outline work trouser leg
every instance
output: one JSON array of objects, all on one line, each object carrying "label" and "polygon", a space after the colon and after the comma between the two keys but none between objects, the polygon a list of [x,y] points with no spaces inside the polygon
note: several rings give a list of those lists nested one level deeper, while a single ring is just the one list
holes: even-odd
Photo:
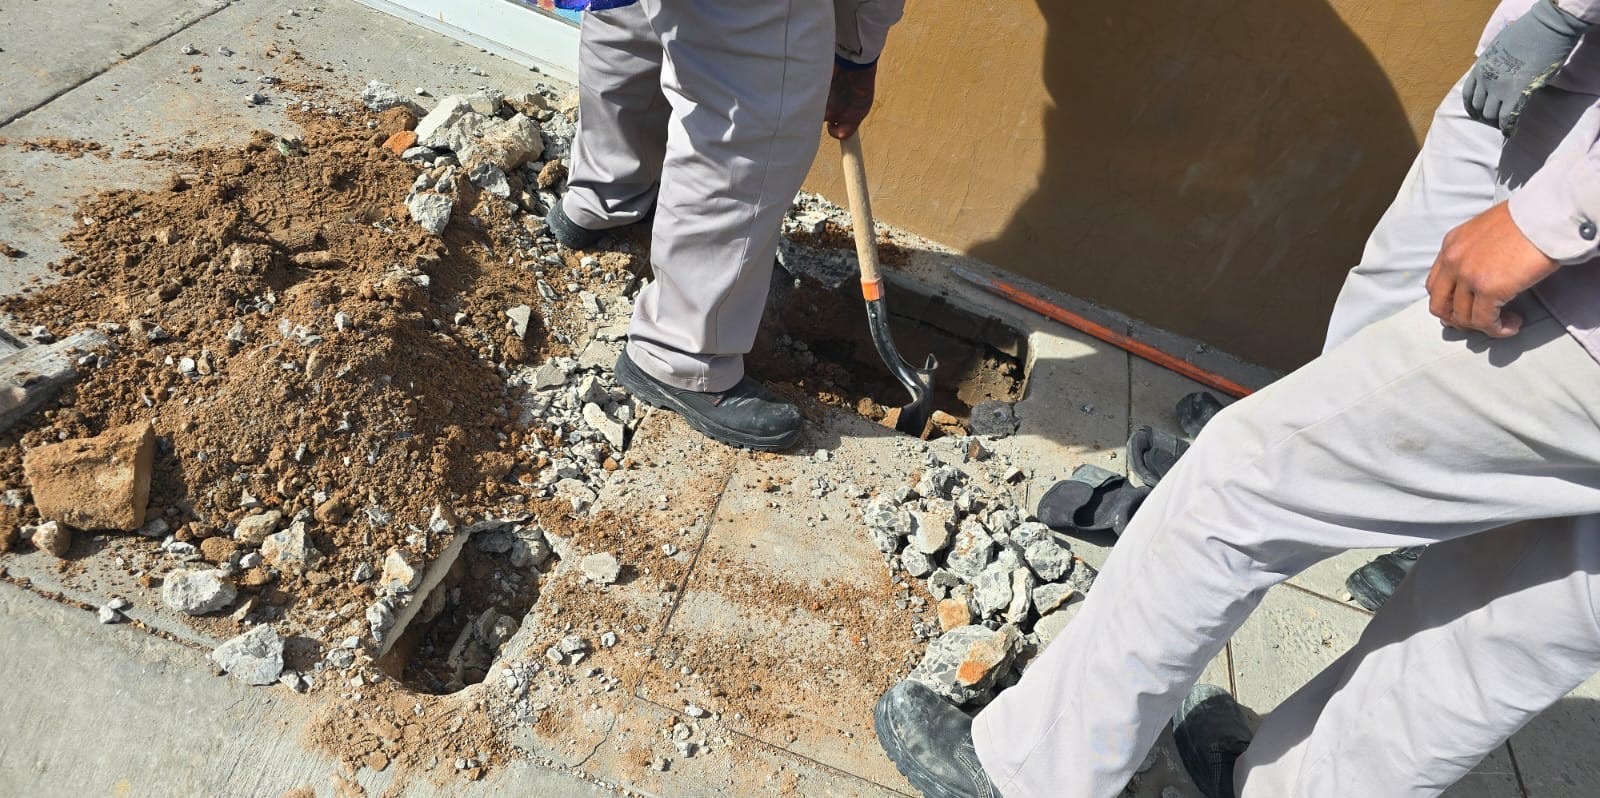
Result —
[{"label": "work trouser leg", "polygon": [[582,23],[579,66],[579,121],[571,153],[567,192],[561,208],[572,221],[591,230],[608,229],[641,220],[653,205],[666,147],[669,106],[661,87],[663,53],[660,41],[644,8],[637,3],[624,7],[586,12]]},{"label": "work trouser leg", "polygon": [[1467,117],[1461,95],[1462,83],[1458,81],[1436,109],[1426,139],[1393,201],[1369,236],[1360,262],[1347,276],[1330,317],[1324,351],[1330,350],[1370,323],[1386,318],[1425,296],[1425,281],[1447,232],[1494,205],[1497,166],[1505,140],[1497,129]]},{"label": "work trouser leg", "polygon": [[[1521,520],[1600,513],[1600,367],[1536,302],[1515,302],[1528,321],[1520,335],[1500,341],[1443,330],[1422,301],[1365,328],[1317,360],[1219,414],[1147,500],[1110,557],[1079,615],[1031,666],[1018,685],[1004,692],[974,720],[974,739],[984,767],[1006,796],[1113,796],[1122,788],[1202,670],[1272,586],[1339,550],[1430,544],[1473,534]],[[1329,767],[1367,768],[1366,762],[1330,762]]]},{"label": "work trouser leg", "polygon": [[662,82],[671,109],[665,165],[661,178],[650,253],[655,279],[640,293],[630,331],[628,354],[638,366],[667,384],[699,391],[720,391],[734,386],[743,376],[743,356],[753,345],[766,300],[781,224],[817,151],[834,50],[833,8],[830,0],[752,0],[737,2],[641,0],[664,46]]},{"label": "work trouser leg", "polygon": [[1593,515],[1527,522],[1431,546],[1408,579],[1371,622],[1353,648],[1269,714],[1235,770],[1240,798],[1344,798],[1354,796],[1435,796],[1469,772],[1485,754],[1600,668],[1600,632],[1593,603],[1600,586],[1600,519]]}]

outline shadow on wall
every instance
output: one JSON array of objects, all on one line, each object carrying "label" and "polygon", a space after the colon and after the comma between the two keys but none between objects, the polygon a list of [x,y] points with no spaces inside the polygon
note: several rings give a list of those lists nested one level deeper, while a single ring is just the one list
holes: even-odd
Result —
[{"label": "shadow on wall", "polygon": [[1418,146],[1389,78],[1365,46],[1323,0],[1162,0],[1134,4],[1039,1],[1048,26],[1043,76],[1053,107],[1046,112],[1044,166],[1035,189],[997,236],[970,247],[971,255],[1275,368],[1291,370],[1319,352],[1327,317],[1345,272],[1357,263],[1364,240],[1394,195]]}]

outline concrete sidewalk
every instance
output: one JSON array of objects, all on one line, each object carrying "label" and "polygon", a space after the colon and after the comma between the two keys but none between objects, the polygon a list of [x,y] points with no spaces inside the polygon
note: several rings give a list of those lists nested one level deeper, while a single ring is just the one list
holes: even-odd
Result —
[{"label": "concrete sidewalk", "polygon": [[[343,773],[334,758],[303,741],[303,730],[320,701],[278,688],[246,688],[213,675],[202,654],[217,642],[160,610],[136,607],[132,615],[168,637],[151,636],[127,625],[102,626],[72,602],[100,603],[117,589],[109,568],[90,578],[62,571],[38,552],[1,558],[11,581],[0,581],[0,729],[0,795],[277,796],[305,786],[321,796],[360,794],[345,779],[372,795],[588,794],[886,796],[911,792],[872,740],[869,715],[874,689],[838,663],[861,647],[834,634],[827,612],[802,608],[788,615],[754,612],[728,575],[758,571],[816,590],[852,584],[867,595],[888,585],[881,555],[866,540],[858,509],[836,493],[815,497],[797,488],[783,491],[779,508],[765,485],[804,486],[820,475],[893,486],[920,466],[919,446],[844,411],[827,410],[792,457],[757,457],[707,444],[670,415],[652,414],[634,439],[642,460],[657,464],[607,486],[601,505],[639,508],[641,524],[680,550],[680,596],[615,594],[652,618],[651,636],[666,667],[644,673],[614,702],[556,706],[568,719],[559,735],[528,727],[518,739],[530,757],[474,783],[396,783],[395,771]],[[16,88],[0,99],[0,137],[16,140],[51,137],[96,141],[117,150],[134,143],[238,144],[255,128],[285,128],[282,104],[247,107],[233,73],[251,80],[276,65],[259,55],[272,41],[292,45],[308,64],[329,66],[318,78],[355,95],[370,78],[426,88],[437,97],[489,85],[511,90],[533,77],[526,69],[343,0],[323,0],[315,9],[282,0],[155,0],[132,9],[68,0],[44,9],[28,0],[0,0],[0,84]],[[1006,325],[1026,341],[1026,394],[1016,407],[1020,431],[991,445],[995,456],[1029,472],[1016,498],[1031,507],[1030,487],[1048,485],[1085,461],[1125,473],[1121,448],[1134,426],[1149,424],[1176,431],[1173,404],[1200,386],[958,283],[946,267],[968,261],[929,242],[899,237],[910,258],[894,277],[906,289]],[[1370,616],[1341,599],[1343,576],[1372,555],[1354,553],[1324,563],[1273,591],[1207,674],[1262,714],[1351,645]],[[62,155],[0,147],[0,239],[28,253],[0,268],[0,295],[20,291],[56,258],[77,197],[110,187],[150,185],[162,175],[143,161]],[[1454,798],[1590,796],[1600,779],[1599,679],[1533,723],[1448,794]],[[660,773],[640,759],[684,704],[731,691],[716,683],[717,654],[693,643],[713,638],[772,661],[817,666],[779,697],[732,700],[705,727],[724,744]],[[1156,330],[1077,303],[1073,308],[1254,385],[1271,376]],[[1153,798],[1168,786],[1193,795],[1166,747],[1135,792]],[[181,47],[207,52],[205,82],[192,82]],[[1104,540],[1083,540],[1073,549],[1097,566],[1109,551]],[[910,665],[886,657],[868,664],[884,672]],[[464,704],[485,693],[475,686],[457,695]],[[916,615],[902,608],[894,616],[907,628]],[[832,453],[828,464],[811,457],[820,448]],[[537,661],[539,651],[508,654]]]}]

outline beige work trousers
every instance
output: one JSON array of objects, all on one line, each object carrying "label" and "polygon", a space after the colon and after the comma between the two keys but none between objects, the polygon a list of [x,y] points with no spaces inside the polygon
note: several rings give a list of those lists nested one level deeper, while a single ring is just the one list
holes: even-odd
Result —
[{"label": "beige work trousers", "polygon": [[1116,547],[1078,616],[1022,677],[974,720],[975,744],[984,767],[1006,796],[1105,798],[1119,793],[1202,670],[1272,587],[1324,558],[1344,550],[1431,544],[1410,576],[1350,650],[1268,715],[1235,772],[1240,798],[1381,798],[1437,796],[1529,720],[1600,669],[1600,633],[1595,604],[1600,575],[1600,366],[1531,295],[1514,303],[1527,319],[1522,333],[1505,341],[1445,330],[1427,311],[1423,281],[1445,231],[1487,208],[1506,191],[1507,174],[1537,166],[1559,123],[1530,104],[1516,137],[1503,147],[1498,132],[1464,118],[1459,88],[1443,101],[1423,151],[1342,294],[1322,357],[1219,414],[1146,502]]},{"label": "beige work trousers", "polygon": [[607,229],[642,220],[655,207],[650,255],[654,279],[640,294],[629,333],[628,353],[639,367],[667,384],[699,391],[725,391],[743,378],[743,355],[752,348],[765,304],[782,221],[817,151],[834,53],[834,21],[832,0],[747,0],[740,2],[642,0],[620,8],[586,12],[582,25],[579,74],[580,112],[564,209],[575,223],[591,229]]}]

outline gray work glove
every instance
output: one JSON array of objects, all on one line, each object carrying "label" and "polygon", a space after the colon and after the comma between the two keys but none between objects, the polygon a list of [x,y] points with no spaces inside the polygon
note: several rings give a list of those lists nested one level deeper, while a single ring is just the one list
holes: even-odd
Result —
[{"label": "gray work glove", "polygon": [[1590,25],[1579,18],[1557,7],[1554,0],[1539,0],[1532,9],[1509,25],[1492,40],[1470,72],[1463,90],[1466,111],[1471,118],[1496,127],[1509,136],[1529,96],[1562,66]]}]

